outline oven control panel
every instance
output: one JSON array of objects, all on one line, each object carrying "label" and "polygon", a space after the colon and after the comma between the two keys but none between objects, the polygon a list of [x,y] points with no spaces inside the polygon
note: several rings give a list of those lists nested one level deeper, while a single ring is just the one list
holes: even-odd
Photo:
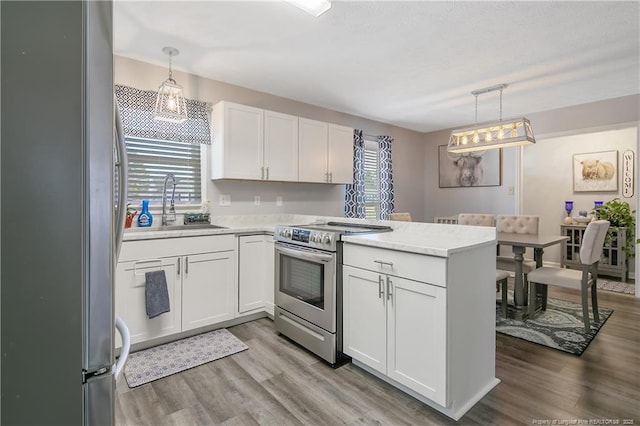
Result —
[{"label": "oven control panel", "polygon": [[335,234],[331,232],[324,232],[316,230],[283,226],[277,226],[274,235],[274,239],[278,241],[287,242],[304,246],[316,248],[331,251],[335,251],[336,247]]}]

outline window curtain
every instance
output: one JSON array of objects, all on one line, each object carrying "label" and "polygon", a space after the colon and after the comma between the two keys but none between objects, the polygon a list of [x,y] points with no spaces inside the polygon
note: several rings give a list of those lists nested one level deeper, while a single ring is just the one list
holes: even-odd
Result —
[{"label": "window curtain", "polygon": [[390,136],[379,136],[378,139],[380,156],[379,171],[380,197],[380,220],[389,220],[389,216],[394,210],[394,191],[392,171],[392,167],[391,144],[393,140]]},{"label": "window curtain", "polygon": [[116,98],[120,111],[124,134],[128,136],[149,139],[155,139],[197,144],[211,145],[211,131],[208,108],[205,102],[185,98],[188,120],[180,124],[154,120],[153,115],[155,107],[157,94],[155,91],[141,90],[127,86],[115,85]]},{"label": "window curtain", "polygon": [[354,129],[354,147],[353,145],[354,155],[353,184],[346,185],[345,196],[345,217],[350,218],[365,218],[365,200],[364,169],[364,139],[362,130]]}]

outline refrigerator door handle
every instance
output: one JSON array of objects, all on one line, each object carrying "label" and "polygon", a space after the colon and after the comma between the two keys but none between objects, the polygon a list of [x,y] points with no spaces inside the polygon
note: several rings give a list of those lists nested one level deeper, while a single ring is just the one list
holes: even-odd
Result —
[{"label": "refrigerator door handle", "polygon": [[120,114],[117,102],[114,98],[115,111],[116,147],[116,160],[115,165],[118,171],[118,184],[119,184],[116,216],[115,243],[115,247],[116,263],[118,259],[124,233],[124,227],[126,216],[126,205],[128,197],[128,189],[127,185],[128,179],[128,160],[126,150],[125,141]]},{"label": "refrigerator door handle", "polygon": [[117,362],[114,367],[114,376],[117,382],[120,373],[124,366],[128,357],[130,348],[130,333],[128,328],[125,322],[118,316],[116,316],[115,324],[117,329],[121,336],[122,342],[122,346],[121,350],[120,355]]}]

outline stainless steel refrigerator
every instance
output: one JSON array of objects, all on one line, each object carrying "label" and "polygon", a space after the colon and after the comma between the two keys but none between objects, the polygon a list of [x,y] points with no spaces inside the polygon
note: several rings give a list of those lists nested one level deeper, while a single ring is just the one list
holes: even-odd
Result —
[{"label": "stainless steel refrigerator", "polygon": [[1,368],[0,424],[114,424],[114,270],[120,223],[120,218],[114,208],[114,185],[114,160],[115,119],[113,95],[112,1],[1,1],[0,6],[1,80],[0,135],[0,201]]}]

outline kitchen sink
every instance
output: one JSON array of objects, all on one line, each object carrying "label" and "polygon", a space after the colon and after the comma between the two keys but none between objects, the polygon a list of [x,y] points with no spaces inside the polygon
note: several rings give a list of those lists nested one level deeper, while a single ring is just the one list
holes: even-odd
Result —
[{"label": "kitchen sink", "polygon": [[197,224],[179,225],[168,225],[156,227],[140,227],[130,228],[125,231],[130,232],[134,232],[155,231],[159,232],[166,231],[179,231],[195,229],[227,229],[227,227],[212,224],[202,223]]}]

